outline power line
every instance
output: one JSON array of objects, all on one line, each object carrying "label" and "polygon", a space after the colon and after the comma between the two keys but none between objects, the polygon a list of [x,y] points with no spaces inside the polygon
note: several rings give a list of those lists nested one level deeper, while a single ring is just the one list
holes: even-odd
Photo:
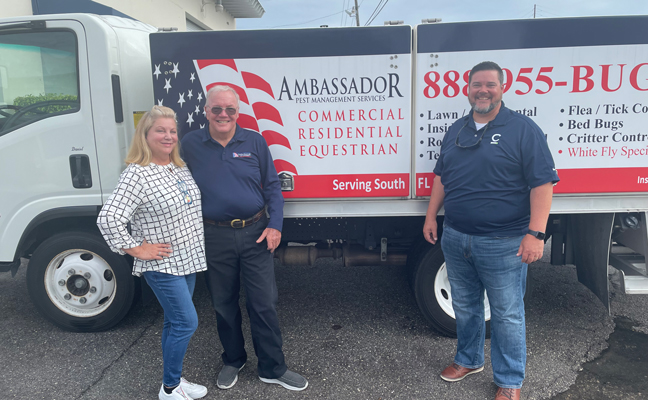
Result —
[{"label": "power line", "polygon": [[369,17],[367,19],[367,23],[366,21],[365,25],[366,27],[373,16],[374,18],[374,16],[384,0],[380,0],[376,7]]},{"label": "power line", "polygon": [[390,0],[385,0],[385,1],[382,7],[381,8],[371,21],[370,23],[372,23],[375,19],[382,11],[388,2]]},{"label": "power line", "polygon": [[[366,26],[370,25],[380,13],[386,5],[387,4],[389,0],[381,0],[372,14],[368,20],[365,25]],[[381,7],[380,8],[380,9],[377,8]]]},{"label": "power line", "polygon": [[273,27],[273,28],[277,28],[291,26],[301,25],[305,24],[319,20],[331,17],[345,12],[344,10],[339,12],[322,17],[307,21],[301,23],[282,25]]},{"label": "power line", "polygon": [[[341,18],[340,25],[340,26],[344,26],[344,21],[346,13],[343,13]],[[343,11],[346,10],[347,6],[347,4],[349,0],[343,0]]]},{"label": "power line", "polygon": [[549,11],[544,7],[542,7],[538,6],[537,8],[539,13],[542,13],[551,15],[556,17],[560,17],[560,15],[553,13]]},{"label": "power line", "polygon": [[345,27],[350,24],[353,25],[353,21],[351,19],[351,15],[349,15],[348,11],[351,6],[351,1],[353,0],[347,0],[345,6],[344,10],[345,14],[344,19],[344,25]]},{"label": "power line", "polygon": [[513,14],[513,19],[522,19],[526,17],[526,16],[529,12],[527,6],[522,6],[524,7],[516,7],[515,9],[511,9],[510,12],[512,16]]},{"label": "power line", "polygon": [[517,15],[513,18],[516,19],[521,19],[525,18],[528,13],[528,11],[525,11],[521,14],[515,14]]},{"label": "power line", "polygon": [[533,7],[529,8],[531,9],[527,9],[527,11],[525,11],[520,15],[519,13],[518,16],[514,19],[532,19],[534,16],[534,11],[535,11]]}]

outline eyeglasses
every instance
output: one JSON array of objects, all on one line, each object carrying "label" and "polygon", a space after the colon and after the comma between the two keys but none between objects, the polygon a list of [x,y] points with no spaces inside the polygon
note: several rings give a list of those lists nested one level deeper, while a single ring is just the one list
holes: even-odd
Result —
[{"label": "eyeglasses", "polygon": [[[488,124],[483,128],[483,132],[482,133],[477,140],[473,143],[468,145],[460,144],[460,140],[459,139],[460,135],[464,128],[468,125],[468,121],[465,122],[467,123],[465,123],[457,134],[455,142],[455,146],[459,148],[466,149],[475,147],[479,145],[483,138],[489,126],[489,124]],[[478,136],[475,132],[474,137]]]},{"label": "eyeglasses", "polygon": [[182,180],[178,180],[177,185],[182,194],[183,194],[185,202],[188,204],[192,204],[193,200],[192,196],[191,195],[188,191],[188,189],[186,183]]},{"label": "eyeglasses", "polygon": [[210,112],[216,115],[220,115],[224,109],[226,113],[226,114],[230,116],[232,116],[236,114],[237,110],[236,108],[230,107],[225,108],[219,107],[212,107]]}]

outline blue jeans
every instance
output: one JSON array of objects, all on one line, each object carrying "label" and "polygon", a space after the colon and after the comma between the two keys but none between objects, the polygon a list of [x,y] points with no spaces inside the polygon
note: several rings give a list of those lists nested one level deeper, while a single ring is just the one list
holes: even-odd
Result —
[{"label": "blue jeans", "polygon": [[453,308],[456,316],[458,341],[455,363],[466,368],[477,368],[484,365],[485,320],[484,315],[484,288],[487,293],[490,305],[491,317],[491,359],[495,384],[500,387],[517,389],[521,388],[525,375],[526,352],[524,303],[523,299],[526,287],[527,264],[521,263],[521,257],[516,255],[523,237],[490,237],[466,235],[445,225],[441,241],[451,288]]},{"label": "blue jeans", "polygon": [[198,325],[197,314],[192,300],[196,279],[196,273],[183,276],[179,276],[158,272],[144,272],[143,276],[155,294],[164,311],[164,322],[161,341],[163,358],[163,384],[168,387],[173,387],[180,384],[183,362],[189,342]]}]

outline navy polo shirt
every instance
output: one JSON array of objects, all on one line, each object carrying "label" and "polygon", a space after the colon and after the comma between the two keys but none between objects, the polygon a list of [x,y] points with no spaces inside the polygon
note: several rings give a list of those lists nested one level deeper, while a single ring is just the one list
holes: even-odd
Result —
[{"label": "navy polo shirt", "polygon": [[[444,187],[445,224],[456,230],[465,234],[481,236],[517,236],[527,234],[530,217],[530,189],[550,182],[557,183],[559,179],[543,132],[530,118],[506,108],[503,102],[497,116],[484,127],[477,131],[472,113],[454,122],[444,137],[439,158],[433,172],[439,176]],[[459,144],[463,146],[474,144],[483,133],[483,138],[478,145],[468,148],[462,148],[455,145],[460,130]]]},{"label": "navy polo shirt", "polygon": [[209,135],[209,124],[205,128],[187,133],[181,140],[181,154],[201,191],[203,217],[215,221],[226,221],[234,219],[243,219],[251,217],[267,205],[270,219],[267,226],[281,231],[283,222],[283,207],[284,201],[281,191],[281,187],[271,154],[264,138],[256,132],[244,129],[237,125],[234,136],[225,148]]}]

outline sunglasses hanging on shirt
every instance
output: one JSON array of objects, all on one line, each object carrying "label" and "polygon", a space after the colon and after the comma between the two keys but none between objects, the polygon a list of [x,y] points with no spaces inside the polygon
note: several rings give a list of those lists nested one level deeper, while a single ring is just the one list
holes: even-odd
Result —
[{"label": "sunglasses hanging on shirt", "polygon": [[[461,133],[468,124],[468,121],[465,123],[457,134],[455,142],[456,147],[466,149],[472,148],[478,146],[482,140],[489,126],[488,122],[479,136],[476,132],[471,140],[471,137],[464,134],[464,140],[460,140]],[[478,138],[479,139],[473,139]]]}]

